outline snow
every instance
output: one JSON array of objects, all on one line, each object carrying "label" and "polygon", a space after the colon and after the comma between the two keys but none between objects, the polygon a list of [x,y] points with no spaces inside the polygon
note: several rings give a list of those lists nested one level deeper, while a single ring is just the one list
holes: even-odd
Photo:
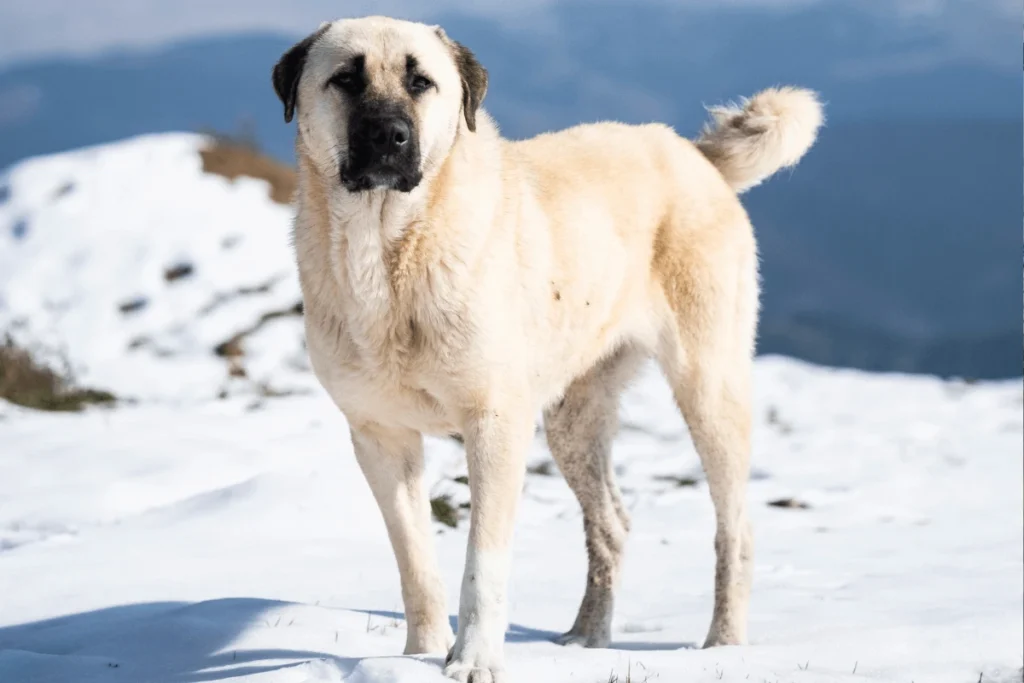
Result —
[{"label": "snow", "polygon": [[[397,572],[380,516],[352,455],[345,422],[307,370],[298,315],[276,318],[244,341],[247,378],[233,377],[213,346],[299,299],[288,235],[289,209],[270,202],[264,183],[201,174],[195,135],[162,135],[23,162],[0,179],[0,331],[65,356],[80,381],[127,398],[116,407],[66,415],[29,411],[0,401],[0,680],[4,683],[137,683],[229,680],[259,683],[428,683],[442,680],[439,657],[401,657],[405,637]],[[1021,381],[976,384],[820,368],[780,357],[758,360],[754,468],[749,494],[757,541],[749,646],[699,650],[712,611],[713,512],[697,459],[663,380],[650,367],[625,396],[615,462],[634,521],[616,608],[612,648],[597,650],[561,648],[549,639],[570,626],[583,589],[586,561],[579,510],[561,477],[528,474],[517,527],[506,652],[510,681],[604,683],[609,681],[806,683],[1019,681],[1024,660],[1024,450]],[[428,472],[432,493],[467,501],[461,446],[452,440],[428,441]],[[464,516],[456,529],[434,524],[451,613],[455,615],[468,525]],[[193,276],[167,283],[163,271],[182,261],[194,266]],[[534,466],[549,459],[539,434],[530,458]],[[121,313],[119,305],[140,296],[148,303],[136,313]],[[805,502],[807,509],[768,506],[783,497]],[[672,477],[698,480],[681,487]]]},{"label": "snow", "polygon": [[[0,205],[0,326],[14,327],[14,337],[26,337],[65,355],[84,384],[99,380],[114,393],[141,399],[174,400],[214,396],[224,375],[224,363],[209,353],[214,346],[257,321],[262,312],[287,308],[301,299],[291,260],[290,208],[270,202],[265,182],[242,178],[232,183],[221,177],[202,173],[197,148],[204,141],[197,136],[165,134],[143,137],[126,144],[117,144],[31,160],[14,167],[0,184],[7,187],[8,199]],[[164,272],[181,263],[193,266],[193,275],[168,284]],[[141,309],[124,315],[119,306],[136,301],[144,302]],[[289,362],[292,356],[278,353],[277,362]],[[270,372],[253,360],[250,365],[260,372]],[[24,235],[18,238],[16,226],[23,225]]]}]

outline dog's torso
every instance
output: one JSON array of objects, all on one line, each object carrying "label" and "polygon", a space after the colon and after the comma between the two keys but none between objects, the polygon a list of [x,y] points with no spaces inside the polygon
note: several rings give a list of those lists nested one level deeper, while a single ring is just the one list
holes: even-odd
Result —
[{"label": "dog's torso", "polygon": [[[536,410],[557,399],[571,381],[624,343],[654,349],[669,314],[658,252],[665,240],[691,239],[695,249],[728,241],[752,258],[754,245],[746,217],[735,195],[705,158],[667,127],[593,124],[520,142],[503,142],[485,115],[479,133],[457,149],[436,177],[408,195],[380,192],[342,198],[311,172],[305,173],[295,234],[307,319],[307,342],[315,371],[350,421],[403,427],[430,434],[461,432],[466,414],[494,402],[493,390],[516,392]],[[689,179],[694,196],[678,192],[680,177]],[[690,212],[694,235],[680,234]],[[728,213],[728,219],[709,220],[708,212]],[[700,234],[705,225],[716,225],[717,235]]]}]

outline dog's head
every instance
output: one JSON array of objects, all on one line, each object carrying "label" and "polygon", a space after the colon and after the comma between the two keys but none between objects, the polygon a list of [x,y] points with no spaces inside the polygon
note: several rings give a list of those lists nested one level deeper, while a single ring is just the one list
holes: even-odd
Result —
[{"label": "dog's head", "polygon": [[487,88],[487,73],[467,48],[448,38],[440,28],[382,17],[369,17],[324,23],[321,28],[288,50],[273,69],[273,86],[283,104],[286,123],[298,114],[298,134],[305,150],[322,174],[335,176],[348,192],[387,189],[409,192],[419,184],[425,174],[438,167],[449,152],[464,121],[467,131],[476,132],[476,115]]}]

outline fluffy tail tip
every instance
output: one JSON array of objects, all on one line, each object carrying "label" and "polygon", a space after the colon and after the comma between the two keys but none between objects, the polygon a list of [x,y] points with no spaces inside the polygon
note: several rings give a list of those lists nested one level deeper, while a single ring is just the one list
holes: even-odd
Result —
[{"label": "fluffy tail tip", "polygon": [[709,108],[712,118],[696,141],[696,145],[719,170],[732,187],[739,193],[756,185],[782,168],[795,165],[812,146],[824,121],[823,107],[816,92],[808,89],[788,86],[764,90],[737,105]]}]

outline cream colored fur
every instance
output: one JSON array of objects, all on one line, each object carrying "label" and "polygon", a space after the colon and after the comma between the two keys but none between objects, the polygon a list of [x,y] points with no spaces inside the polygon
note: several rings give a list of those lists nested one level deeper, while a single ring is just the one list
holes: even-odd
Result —
[{"label": "cream colored fur", "polygon": [[[629,521],[613,479],[610,457],[619,393],[645,357],[656,357],[670,382],[704,464],[717,517],[714,611],[706,645],[744,643],[753,553],[745,500],[750,451],[750,378],[758,305],[757,253],[751,225],[736,193],[796,160],[811,146],[822,117],[814,95],[796,88],[764,92],[740,110],[722,110],[696,146],[664,125],[591,124],[519,142],[505,141],[484,111],[476,112],[476,132],[468,130],[453,43],[433,27],[377,17],[334,22],[311,47],[297,91],[299,187],[294,239],[304,299],[307,341],[315,373],[350,423],[356,454],[383,514],[399,566],[408,627],[406,653],[449,652],[445,673],[457,681],[504,681],[502,648],[514,521],[535,414],[543,409],[551,451],[582,505],[590,562],[586,591],[576,622],[561,642],[603,647],[609,643],[614,589]],[[424,180],[409,194],[385,189],[351,194],[338,183],[338,160],[346,155],[345,101],[323,85],[341,59],[364,53],[372,86],[388,93],[408,53],[414,54],[439,87],[415,104]],[[465,439],[472,503],[466,567],[454,644],[431,538],[429,503],[423,487],[423,434],[455,434]]]},{"label": "cream colored fur", "polygon": [[708,124],[696,142],[697,147],[714,163],[723,176],[739,193],[758,184],[781,168],[794,166],[814,143],[818,130],[824,122],[822,108],[815,94],[804,89],[784,87],[765,90],[749,99],[743,99],[740,106],[715,107],[710,109],[714,122]]}]

